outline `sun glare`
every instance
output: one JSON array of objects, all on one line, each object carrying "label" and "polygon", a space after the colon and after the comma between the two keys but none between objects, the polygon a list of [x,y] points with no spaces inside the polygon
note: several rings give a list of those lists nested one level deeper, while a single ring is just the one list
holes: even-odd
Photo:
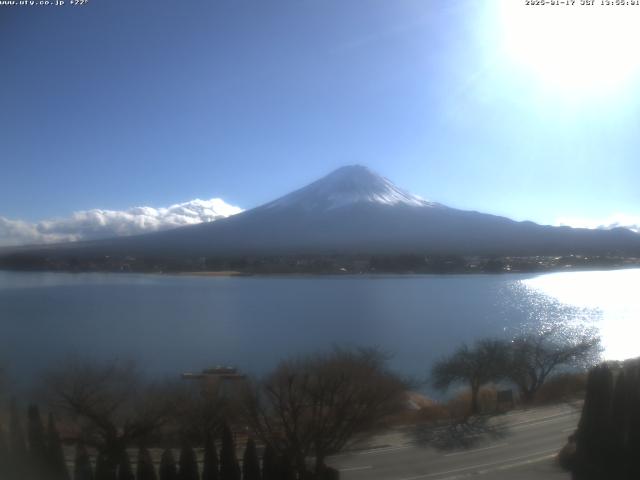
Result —
[{"label": "sun glare", "polygon": [[599,0],[590,6],[580,5],[580,0],[573,6],[527,6],[524,1],[501,0],[499,15],[502,47],[510,60],[534,81],[541,82],[541,87],[559,89],[563,92],[608,94],[611,90],[627,87],[636,76],[640,68],[640,56],[637,51],[640,44],[640,6],[611,6],[601,5]]},{"label": "sun glare", "polygon": [[[636,357],[640,354],[636,340],[640,332],[635,319],[640,315],[640,300],[637,295],[638,270],[628,270],[577,272],[564,272],[538,276],[523,281],[523,284],[564,304],[599,313],[599,319],[593,324],[599,331],[602,341],[606,358],[619,360]],[[572,321],[570,317],[565,321]]]}]

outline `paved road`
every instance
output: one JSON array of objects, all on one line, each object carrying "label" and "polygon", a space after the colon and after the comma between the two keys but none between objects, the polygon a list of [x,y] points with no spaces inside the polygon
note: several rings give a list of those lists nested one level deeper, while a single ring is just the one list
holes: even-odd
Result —
[{"label": "paved road", "polygon": [[477,476],[493,480],[544,480],[548,479],[567,480],[571,477],[555,465],[555,456],[577,424],[580,411],[573,406],[563,405],[525,411],[518,411],[492,418],[485,424],[479,426],[471,436],[475,441],[467,447],[453,447],[449,444],[460,438],[469,438],[468,433],[462,437],[457,437],[456,430],[440,429],[425,431],[418,429],[407,429],[376,437],[369,445],[368,449],[334,457],[328,462],[341,471],[341,480],[451,480]]}]

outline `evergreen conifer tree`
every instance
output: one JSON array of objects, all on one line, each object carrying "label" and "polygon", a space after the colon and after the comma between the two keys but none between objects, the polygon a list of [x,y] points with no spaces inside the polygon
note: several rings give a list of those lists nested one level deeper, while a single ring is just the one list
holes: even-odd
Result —
[{"label": "evergreen conifer tree", "polygon": [[574,472],[576,480],[585,480],[606,478],[606,462],[611,448],[609,444],[610,440],[609,422],[611,417],[611,402],[613,394],[613,376],[606,364],[594,368],[589,372],[583,409],[576,434],[576,471]]},{"label": "evergreen conifer tree", "polygon": [[0,478],[9,478],[9,453],[8,446],[6,440],[4,431],[0,423]]},{"label": "evergreen conifer tree", "polygon": [[279,480],[279,472],[277,462],[277,458],[274,448],[267,444],[263,453],[262,464],[262,476],[263,480]]},{"label": "evergreen conifer tree", "polygon": [[118,471],[117,480],[135,480],[135,478],[131,464],[130,458],[127,451],[126,452],[126,448],[122,453],[120,461],[118,467]]},{"label": "evergreen conifer tree", "polygon": [[172,449],[166,449],[163,453],[161,457],[159,476],[159,480],[178,480],[178,474],[175,459],[171,450]]},{"label": "evergreen conifer tree", "polygon": [[142,447],[139,451],[138,456],[138,461],[136,475],[136,480],[157,480],[157,476],[150,453],[146,448]]},{"label": "evergreen conifer tree", "polygon": [[203,467],[202,480],[219,480],[219,464],[215,444],[211,435],[207,433],[207,437],[205,443]]},{"label": "evergreen conifer tree", "polygon": [[106,464],[106,458],[104,453],[98,452],[96,456],[95,467],[95,480],[108,480],[109,476],[108,472],[105,470],[107,469]]},{"label": "evergreen conifer tree", "polygon": [[118,460],[114,461],[114,458],[110,455],[104,452],[99,452],[96,462],[95,475],[95,480],[117,480]]},{"label": "evergreen conifer tree", "polygon": [[235,446],[232,433],[228,425],[225,424],[223,428],[222,437],[222,444],[220,458],[220,480],[241,480],[241,474],[240,467],[238,463],[235,450]]},{"label": "evergreen conifer tree", "polygon": [[627,445],[625,450],[626,456],[626,479],[630,480],[640,478],[640,381],[640,360],[635,360],[630,364],[626,373],[626,380],[628,384],[629,398],[628,402],[629,408],[629,427],[627,441]]},{"label": "evergreen conifer tree", "polygon": [[260,466],[255,443],[251,437],[247,442],[243,458],[242,476],[243,480],[261,480],[261,475]]},{"label": "evergreen conifer tree", "polygon": [[194,450],[190,446],[185,444],[181,449],[179,461],[179,476],[180,480],[199,480],[199,474],[197,460]]},{"label": "evergreen conifer tree", "polygon": [[618,375],[614,386],[609,425],[609,439],[610,450],[606,456],[606,463],[609,465],[608,470],[611,478],[618,478],[623,479],[627,468],[627,463],[628,459],[626,453],[628,443],[629,431],[630,407],[629,403],[630,397],[626,372],[624,369]]},{"label": "evergreen conifer tree", "polygon": [[74,480],[94,480],[93,470],[91,463],[90,458],[86,449],[83,444],[78,444],[76,447],[75,461],[74,468]]},{"label": "evergreen conifer tree", "polygon": [[289,455],[286,452],[278,458],[278,469],[279,471],[278,476],[278,480],[295,480],[297,477],[295,468],[291,459]]},{"label": "evergreen conifer tree", "polygon": [[25,438],[20,419],[20,414],[15,400],[12,400],[10,407],[9,442],[9,474],[16,478],[21,478],[25,476],[27,472],[28,458],[28,453],[25,441]]},{"label": "evergreen conifer tree", "polygon": [[27,435],[29,447],[29,457],[30,469],[36,477],[46,477],[48,474],[47,470],[48,462],[48,455],[44,428],[38,407],[34,405],[28,406],[28,420]]},{"label": "evergreen conifer tree", "polygon": [[51,480],[68,480],[70,479],[67,467],[62,444],[60,438],[54,419],[52,414],[49,414],[47,432],[48,468]]}]

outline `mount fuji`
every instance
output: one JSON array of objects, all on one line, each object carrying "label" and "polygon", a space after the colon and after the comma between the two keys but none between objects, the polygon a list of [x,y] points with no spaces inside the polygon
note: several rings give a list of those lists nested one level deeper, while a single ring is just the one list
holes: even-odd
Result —
[{"label": "mount fuji", "polygon": [[521,255],[609,254],[640,255],[640,234],[620,228],[607,231],[544,226],[529,222],[517,222],[504,217],[456,209],[412,195],[364,166],[344,166],[309,185],[261,206],[214,222],[182,227],[162,232],[104,240],[63,244],[31,249],[52,256],[124,256],[161,256],[180,257],[252,255],[393,254]]}]

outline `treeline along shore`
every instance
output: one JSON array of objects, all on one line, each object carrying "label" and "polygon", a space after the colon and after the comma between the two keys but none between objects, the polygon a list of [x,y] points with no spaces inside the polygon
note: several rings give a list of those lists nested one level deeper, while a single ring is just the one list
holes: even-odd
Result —
[{"label": "treeline along shore", "polygon": [[199,257],[177,256],[172,257],[147,255],[133,256],[63,256],[18,252],[0,256],[0,269],[19,271],[109,272],[160,273],[192,273],[218,275],[287,274],[455,274],[478,273],[530,273],[572,270],[608,269],[640,267],[640,257],[631,257],[614,253],[607,253],[599,255],[581,255],[577,254],[550,256],[479,256],[400,254],[349,255],[345,254],[307,255]]}]

